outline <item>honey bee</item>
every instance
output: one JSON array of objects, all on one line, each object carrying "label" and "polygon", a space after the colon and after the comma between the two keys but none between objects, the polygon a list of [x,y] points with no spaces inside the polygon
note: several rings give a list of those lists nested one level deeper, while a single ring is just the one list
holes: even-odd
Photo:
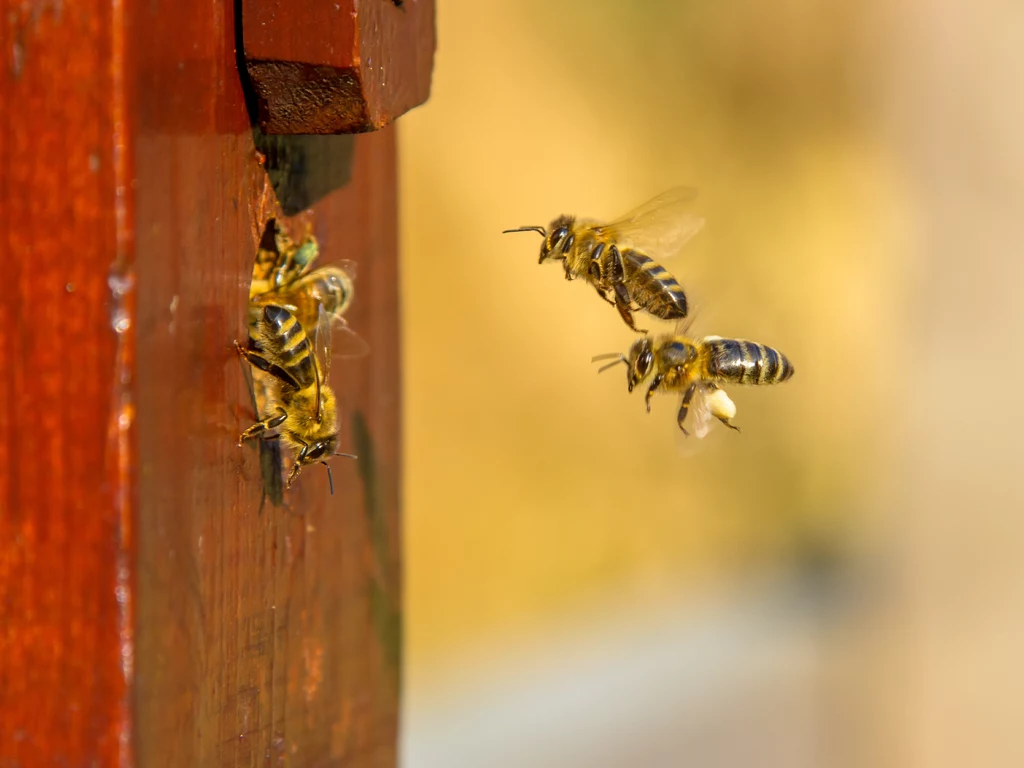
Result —
[{"label": "honey bee", "polygon": [[343,315],[351,304],[353,292],[354,263],[342,261],[336,266],[326,266],[304,275],[281,287],[250,298],[250,323],[257,321],[263,307],[278,306],[288,309],[305,329],[313,327],[318,323],[320,308],[324,309],[331,321],[344,324]]},{"label": "honey bee", "polygon": [[247,348],[235,342],[238,353],[265,376],[267,397],[263,419],[246,429],[239,438],[239,445],[251,438],[273,439],[266,434],[272,432],[295,453],[294,462],[286,484],[288,489],[305,465],[318,462],[326,465],[332,494],[333,483],[327,459],[333,456],[356,458],[353,454],[338,453],[338,422],[336,398],[328,383],[332,347],[331,338],[330,315],[321,307],[314,342],[294,315],[286,308],[274,305],[262,306],[260,318],[251,328]]},{"label": "honey bee", "polygon": [[[307,331],[315,327],[319,319],[319,311],[322,306],[333,322],[344,323],[343,316],[353,301],[356,263],[346,260],[309,272],[319,255],[319,244],[309,230],[302,242],[297,245],[273,219],[267,227],[274,229],[273,251],[262,244],[257,254],[250,290],[250,325],[258,322],[262,307],[274,305],[289,309]],[[350,339],[350,346],[361,346],[354,339]]]},{"label": "honey bee", "polygon": [[319,256],[319,244],[312,232],[312,226],[307,224],[305,236],[297,244],[276,219],[270,219],[262,236],[255,261],[250,289],[250,298],[279,288],[295,280],[307,271]]},{"label": "honey bee", "polygon": [[699,439],[706,436],[712,416],[729,428],[740,431],[732,421],[736,414],[735,405],[719,384],[766,385],[780,383],[792,377],[795,368],[787,357],[774,348],[754,342],[710,336],[696,339],[681,335],[667,335],[654,339],[646,336],[635,341],[627,355],[616,353],[596,356],[593,361],[616,358],[598,371],[604,371],[620,363],[626,363],[629,392],[650,378],[650,384],[645,395],[647,411],[651,409],[651,397],[656,391],[681,392],[681,400],[676,422],[685,435],[690,434],[683,426],[688,414],[692,412],[694,432]]},{"label": "honey bee", "polygon": [[643,311],[664,320],[677,320],[687,317],[687,297],[678,282],[657,260],[675,255],[703,226],[704,220],[684,210],[698,194],[693,188],[678,187],[659,195],[612,222],[606,223],[563,215],[553,220],[547,229],[541,226],[528,226],[507,230],[503,233],[533,231],[543,235],[539,263],[549,259],[562,261],[566,280],[582,278],[589,282],[603,299],[616,307],[621,317],[630,328],[643,334],[647,331],[635,327],[632,312]]}]

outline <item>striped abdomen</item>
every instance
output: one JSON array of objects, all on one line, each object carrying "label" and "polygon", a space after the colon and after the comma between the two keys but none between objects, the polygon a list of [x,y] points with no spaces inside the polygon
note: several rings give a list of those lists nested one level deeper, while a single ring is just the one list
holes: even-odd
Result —
[{"label": "striped abdomen", "polygon": [[301,389],[316,384],[317,379],[316,364],[312,345],[307,335],[298,321],[287,309],[273,305],[263,307],[263,318],[257,329],[257,341],[269,354],[279,366],[297,382]]},{"label": "striped abdomen", "polygon": [[673,276],[661,265],[646,255],[630,250],[624,250],[622,254],[625,284],[632,300],[645,311],[657,317],[665,319],[681,319],[686,317],[688,309],[687,300],[683,289]]},{"label": "striped abdomen", "polygon": [[721,380],[750,385],[764,385],[777,383],[787,380],[793,375],[794,367],[782,353],[770,347],[753,342],[735,339],[705,339],[704,343],[709,351],[708,374]]},{"label": "striped abdomen", "polygon": [[341,316],[347,309],[352,299],[352,280],[344,271],[336,267],[324,267],[312,273],[302,281],[304,288],[318,301],[323,305],[326,312],[333,317]]}]

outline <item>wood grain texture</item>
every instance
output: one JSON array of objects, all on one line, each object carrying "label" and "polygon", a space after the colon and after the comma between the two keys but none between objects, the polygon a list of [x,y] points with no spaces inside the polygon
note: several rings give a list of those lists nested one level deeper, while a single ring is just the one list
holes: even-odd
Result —
[{"label": "wood grain texture", "polygon": [[121,4],[83,0],[72,9],[57,3],[6,3],[0,29],[0,101],[0,240],[5,268],[5,290],[1,292],[0,375],[0,766],[125,765],[132,759],[129,687],[132,664],[131,612],[132,602],[132,427],[130,402],[121,397],[130,392],[132,328],[116,333],[111,320],[131,315],[130,293],[114,301],[108,280],[130,267],[131,243],[130,157],[123,153],[126,108],[124,24]]},{"label": "wood grain texture", "polygon": [[[11,290],[1,294],[8,328],[0,340],[0,676],[0,766],[71,765],[207,766],[211,765],[394,766],[400,679],[399,396],[395,143],[392,129],[318,148],[340,172],[307,195],[324,262],[349,257],[360,266],[350,323],[372,345],[369,358],[335,361],[331,379],[341,402],[343,449],[356,448],[361,461],[335,460],[333,497],[323,471],[306,470],[281,507],[261,506],[260,464],[256,447],[234,444],[252,418],[249,391],[232,343],[244,338],[248,281],[259,231],[268,217],[280,212],[269,177],[258,160],[235,55],[235,25],[231,6],[157,0],[143,4],[17,5],[5,19],[3,76],[4,117],[0,119],[4,252]],[[290,169],[291,184],[302,193],[301,169]]]},{"label": "wood grain texture", "polygon": [[[391,130],[356,140],[352,182],[323,200],[312,214],[325,262],[342,257],[358,261],[357,294],[349,322],[372,346],[369,358],[335,360],[331,379],[342,403],[342,450],[358,452],[359,462],[333,461],[335,496],[329,496],[326,474],[318,465],[305,470],[280,508],[262,504],[261,470],[256,445],[237,448],[234,440],[252,420],[246,381],[231,343],[245,338],[244,311],[256,235],[275,206],[266,175],[238,162],[235,177],[210,175],[208,168],[218,166],[192,137],[158,138],[140,154],[140,178],[175,179],[162,197],[140,198],[139,267],[139,350],[140,528],[138,710],[140,764],[150,766],[266,764],[300,766],[389,766],[394,764],[399,680],[400,604],[398,569],[399,408],[394,138]],[[249,142],[246,136],[223,140]]]},{"label": "wood grain texture", "polygon": [[258,121],[265,134],[327,134],[365,132],[378,129],[429,98],[435,43],[434,0],[406,0],[398,5],[391,0],[306,0],[299,6],[289,0],[241,0],[244,60],[257,100]]},{"label": "wood grain texture", "polygon": [[[140,765],[175,767],[185,765],[392,766],[395,759],[399,676],[398,485],[399,473],[395,149],[392,131],[357,138],[339,137],[321,150],[345,187],[331,193],[326,180],[312,215],[324,262],[349,257],[360,266],[350,322],[372,347],[369,358],[335,361],[331,377],[342,404],[343,436],[360,422],[377,459],[373,477],[361,478],[370,458],[334,461],[335,496],[320,466],[305,471],[281,508],[261,507],[261,473],[257,446],[236,447],[237,436],[252,420],[249,391],[232,342],[244,339],[248,281],[258,238],[268,217],[279,213],[268,175],[258,162],[233,55],[234,32],[229,15],[204,28],[197,3],[192,14],[167,22],[159,8],[144,25],[179,24],[174,37],[193,36],[193,47],[183,69],[158,49],[142,56],[144,78],[158,86],[142,96],[138,156],[140,533],[137,725]],[[342,440],[342,451],[354,447],[353,437]]]}]

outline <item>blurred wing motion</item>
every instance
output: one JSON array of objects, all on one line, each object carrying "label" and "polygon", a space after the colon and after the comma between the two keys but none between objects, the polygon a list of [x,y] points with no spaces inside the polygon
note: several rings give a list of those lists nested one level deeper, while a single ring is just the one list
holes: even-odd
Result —
[{"label": "blurred wing motion", "polygon": [[333,265],[345,272],[351,280],[356,280],[358,267],[357,262],[346,259],[335,261]]},{"label": "blurred wing motion", "polygon": [[362,357],[368,354],[370,349],[369,344],[349,327],[346,321],[342,318],[335,318],[334,327],[333,353],[345,359]]},{"label": "blurred wing motion", "polygon": [[713,416],[708,383],[701,382],[696,385],[694,394],[690,401],[688,417],[683,425],[698,439],[702,439],[708,434]]},{"label": "blurred wing motion", "polygon": [[323,398],[322,391],[326,386],[330,370],[332,347],[330,327],[330,317],[321,304],[319,308],[318,320],[315,332],[312,339],[315,358],[314,370],[316,378],[316,395],[315,418],[317,423],[321,423],[323,412]]},{"label": "blurred wing motion", "polygon": [[703,308],[700,304],[691,303],[688,315],[687,317],[677,320],[673,328],[673,335],[677,337],[695,338],[692,333],[695,326],[699,326],[704,324],[698,322],[702,313]]},{"label": "blurred wing motion", "polygon": [[[724,391],[714,389],[714,384],[700,383],[689,403],[689,411],[685,421],[681,426],[685,429],[672,429],[675,454],[684,459],[691,459],[704,454],[709,450],[714,450],[726,429],[715,428],[714,423],[716,421],[714,403],[716,399],[716,392],[724,395]],[[684,394],[674,401],[681,406]]]},{"label": "blurred wing motion", "polygon": [[344,318],[328,313],[321,304],[318,314],[318,320],[315,333],[317,354],[323,358],[324,374],[325,382],[330,368],[331,358],[335,355],[348,359],[362,357],[368,354],[370,350],[369,344],[348,326],[347,322]]},{"label": "blurred wing motion", "polygon": [[597,233],[628,242],[633,248],[653,258],[665,258],[673,256],[703,227],[705,220],[688,210],[697,195],[697,190],[690,187],[675,187],[642,204],[615,221],[594,228]]}]

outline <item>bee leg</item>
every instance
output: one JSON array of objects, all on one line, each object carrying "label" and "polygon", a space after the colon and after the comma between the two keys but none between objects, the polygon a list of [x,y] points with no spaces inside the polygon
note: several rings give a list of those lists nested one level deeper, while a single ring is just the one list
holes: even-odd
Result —
[{"label": "bee leg", "polygon": [[594,286],[598,294],[602,299],[610,304],[614,305],[617,303],[613,300],[608,298],[607,293],[607,288],[602,277],[598,262],[596,260],[591,262],[589,269],[589,274],[591,282]]},{"label": "bee leg", "polygon": [[254,339],[249,336],[247,348],[240,345],[237,340],[234,342],[237,354],[255,367],[267,372],[271,365],[262,355]]},{"label": "bee leg", "polygon": [[630,309],[631,300],[626,289],[625,285],[620,282],[614,283],[612,287],[615,295],[615,304],[620,315],[629,327],[637,333],[646,334],[647,330],[643,329],[639,329],[635,326]]},{"label": "bee leg", "polygon": [[696,382],[686,390],[681,402],[677,417],[677,424],[684,435],[689,436],[689,432],[682,426],[687,416],[690,403],[697,389]]},{"label": "bee leg", "polygon": [[[716,415],[715,417],[725,426],[738,432],[742,432],[740,428],[732,423],[728,417],[720,416]],[[710,382],[705,385],[709,391],[717,390],[721,389],[718,385],[712,382]]]},{"label": "bee leg", "polygon": [[[622,258],[617,246],[613,245],[609,249],[607,259],[602,278],[605,284],[610,286],[614,293],[616,306],[624,320],[631,329],[639,333],[647,333],[646,329],[636,329],[632,316],[633,301],[629,294],[624,281],[624,268]],[[640,309],[639,303],[636,312]]]},{"label": "bee leg", "polygon": [[620,253],[616,245],[612,244],[608,251],[608,256],[605,266],[605,276],[608,281],[613,283],[617,283],[622,281],[624,277],[624,268]]},{"label": "bee leg", "polygon": [[645,395],[645,403],[648,414],[651,410],[651,399],[653,394],[660,386],[663,380],[663,375],[659,373],[654,378]]},{"label": "bee leg", "polygon": [[239,438],[238,444],[240,447],[245,440],[260,436],[265,432],[276,428],[282,424],[287,418],[286,412],[282,409],[278,408],[278,414],[258,422],[245,430]]},{"label": "bee leg", "polygon": [[599,286],[595,285],[595,289],[600,297],[605,301],[613,306],[617,305],[615,301],[608,298],[605,291]]},{"label": "bee leg", "polygon": [[305,459],[310,447],[309,444],[302,443],[302,448],[296,456],[290,473],[286,483],[286,488],[290,488],[292,483],[302,469],[304,459]]},{"label": "bee leg", "polygon": [[239,354],[255,367],[276,378],[283,383],[295,389],[299,389],[298,383],[293,376],[279,366],[268,361],[258,350],[253,339],[249,338],[251,348],[243,348],[236,340],[235,347]]},{"label": "bee leg", "polygon": [[286,489],[290,489],[293,482],[300,472],[302,467],[302,465],[296,460],[292,467],[291,471],[286,482]]}]

